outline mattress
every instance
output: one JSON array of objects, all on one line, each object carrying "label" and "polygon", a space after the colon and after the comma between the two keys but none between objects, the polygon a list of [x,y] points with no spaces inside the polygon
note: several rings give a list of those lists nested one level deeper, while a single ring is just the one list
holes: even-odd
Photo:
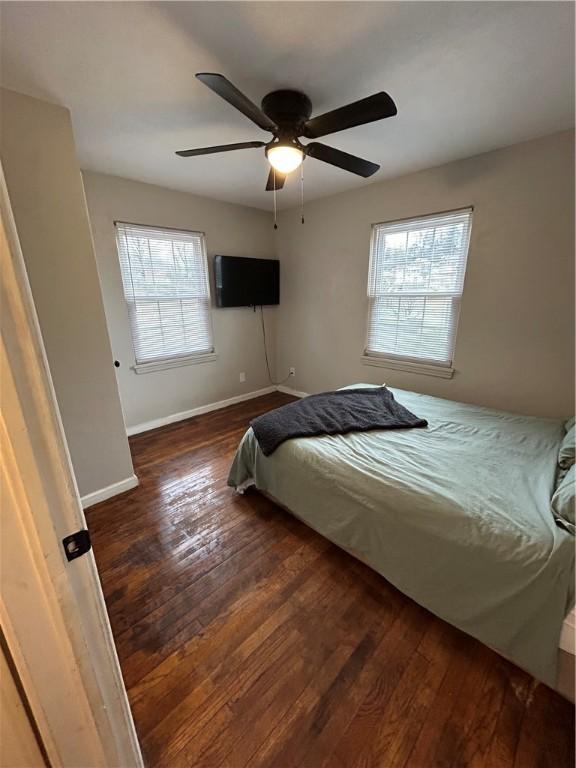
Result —
[{"label": "mattress", "polygon": [[564,431],[560,422],[515,415],[394,389],[396,399],[417,415],[428,420],[428,428],[394,431],[379,431],[289,440],[268,457],[262,455],[251,429],[243,437],[230,472],[229,484],[236,487],[249,480],[339,546],[352,551],[405,593],[437,615],[501,652],[542,681],[555,686],[559,643],[573,647],[573,632],[562,624],[573,604],[574,538],[555,524],[550,509],[558,449]]}]

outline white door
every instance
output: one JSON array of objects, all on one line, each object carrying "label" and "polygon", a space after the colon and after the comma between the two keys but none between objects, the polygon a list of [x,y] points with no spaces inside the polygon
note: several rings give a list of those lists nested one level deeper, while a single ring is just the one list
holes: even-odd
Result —
[{"label": "white door", "polygon": [[46,762],[42,754],[38,741],[26,710],[26,705],[9,665],[3,648],[0,648],[0,746],[0,768],[30,768],[30,766],[45,766]]},{"label": "white door", "polygon": [[2,320],[1,371],[2,415],[0,420],[2,501],[1,514],[1,577],[0,624],[29,712],[51,765],[72,768],[131,768],[143,765],[92,551],[68,562],[62,542],[65,537],[87,527],[80,503],[8,197],[3,173],[0,167],[0,243],[2,278]]}]

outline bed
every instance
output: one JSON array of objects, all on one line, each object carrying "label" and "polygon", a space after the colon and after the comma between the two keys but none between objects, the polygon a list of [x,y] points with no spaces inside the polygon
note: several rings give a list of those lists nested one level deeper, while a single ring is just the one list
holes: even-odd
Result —
[{"label": "bed", "polygon": [[289,440],[265,458],[251,429],[246,432],[236,453],[227,483],[240,491],[251,483],[330,540],[362,559],[408,596],[438,616],[490,646],[550,686],[557,687],[559,642],[573,653],[560,660],[563,676],[573,657],[574,537],[555,523],[549,505],[555,482],[558,451],[564,432],[561,422],[517,415],[391,388],[398,402],[429,422],[425,429],[385,430]]}]

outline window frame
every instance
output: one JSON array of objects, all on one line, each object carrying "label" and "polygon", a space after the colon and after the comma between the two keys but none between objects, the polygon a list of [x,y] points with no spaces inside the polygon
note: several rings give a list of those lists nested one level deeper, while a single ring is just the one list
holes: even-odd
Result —
[{"label": "window frame", "polygon": [[[205,232],[161,225],[143,224],[121,220],[114,220],[115,241],[121,280],[123,297],[126,309],[134,363],[130,367],[136,374],[140,374],[213,361],[219,358],[215,348],[214,330],[212,312],[212,293]],[[180,233],[199,236],[201,245],[203,265],[208,292],[208,323],[212,345],[212,351],[162,357],[139,362],[137,357],[131,313],[130,303],[124,287],[124,277],[118,244],[119,226],[132,227],[163,231],[167,233]]]},{"label": "window frame", "polygon": [[[452,378],[455,372],[454,359],[462,299],[467,271],[474,211],[474,207],[470,205],[455,209],[451,209],[427,214],[373,223],[371,229],[367,283],[367,306],[364,349],[361,359],[362,363],[369,366],[380,367],[444,378]],[[369,293],[370,272],[372,265],[373,251],[377,230],[380,227],[405,223],[419,222],[440,217],[465,213],[469,213],[468,239],[466,245],[462,290],[459,294],[436,292],[434,296],[450,298],[452,302],[451,315],[453,319],[451,326],[452,333],[450,338],[451,360],[448,362],[391,353],[380,353],[368,350],[372,308],[374,299]],[[402,296],[423,297],[430,296],[432,293],[416,292],[404,292]]]}]

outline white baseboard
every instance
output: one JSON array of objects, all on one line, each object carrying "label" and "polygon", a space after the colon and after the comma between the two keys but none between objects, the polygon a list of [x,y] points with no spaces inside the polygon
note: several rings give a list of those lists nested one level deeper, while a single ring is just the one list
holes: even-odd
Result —
[{"label": "white baseboard", "polygon": [[[146,422],[127,428],[127,435],[131,436],[151,430],[173,423],[223,408],[278,391],[297,397],[306,397],[307,393],[298,391],[285,386],[276,386],[272,385],[267,387],[223,400],[215,402]],[[81,502],[84,509],[138,486],[138,478],[133,475],[130,477],[82,497]]]},{"label": "white baseboard", "polygon": [[281,385],[276,388],[280,392],[287,394],[300,398],[307,397],[309,393],[304,392],[292,389],[292,388]]},{"label": "white baseboard", "polygon": [[154,429],[176,422],[187,419],[258,397],[277,391],[277,386],[270,386],[261,389],[236,396],[227,399],[204,405],[185,411],[172,414],[127,428],[127,434],[130,436]]},{"label": "white baseboard", "polygon": [[138,486],[139,482],[135,474],[130,477],[81,497],[82,507],[85,509],[95,504],[110,498]]}]

